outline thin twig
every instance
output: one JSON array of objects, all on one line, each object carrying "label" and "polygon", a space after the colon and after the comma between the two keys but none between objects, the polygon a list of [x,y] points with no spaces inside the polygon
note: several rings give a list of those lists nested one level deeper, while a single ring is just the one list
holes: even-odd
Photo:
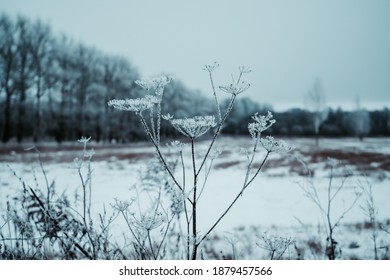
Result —
[{"label": "thin twig", "polygon": [[253,178],[247,183],[245,181],[243,187],[241,190],[223,213],[208,231],[203,236],[200,240],[200,241],[195,244],[198,246],[199,246],[202,241],[206,239],[206,238],[213,230],[219,223],[230,210],[236,202],[242,195],[246,188],[251,184],[254,179],[258,174],[260,172],[266,161],[270,152],[268,151],[261,164]]},{"label": "thin twig", "polygon": [[217,96],[214,84],[212,75],[212,71],[207,71],[209,72],[209,76],[213,92],[213,93],[215,100],[217,110],[218,114],[219,122],[222,123],[222,118],[221,114],[220,107]]}]

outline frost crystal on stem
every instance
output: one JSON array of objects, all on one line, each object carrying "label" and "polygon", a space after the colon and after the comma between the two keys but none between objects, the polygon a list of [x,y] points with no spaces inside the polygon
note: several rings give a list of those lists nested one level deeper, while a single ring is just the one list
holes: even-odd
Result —
[{"label": "frost crystal on stem", "polygon": [[196,116],[192,118],[178,119],[174,119],[169,115],[164,117],[165,119],[170,121],[170,122],[174,128],[184,135],[192,139],[198,138],[203,135],[212,127],[216,126],[215,117],[213,116]]},{"label": "frost crystal on stem", "polygon": [[260,139],[261,143],[265,149],[269,152],[287,153],[291,151],[295,148],[284,141],[282,140],[275,140],[274,137],[270,136],[267,136],[267,137]]},{"label": "frost crystal on stem", "polygon": [[120,110],[131,111],[138,113],[147,110],[151,108],[157,103],[159,102],[157,98],[153,96],[149,95],[148,95],[143,98],[129,99],[120,100],[116,99],[110,100],[108,103],[108,105]]}]

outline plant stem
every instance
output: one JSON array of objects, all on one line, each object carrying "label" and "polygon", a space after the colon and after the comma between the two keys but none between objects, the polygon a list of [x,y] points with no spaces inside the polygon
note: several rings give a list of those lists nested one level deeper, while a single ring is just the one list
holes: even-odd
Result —
[{"label": "plant stem", "polygon": [[155,260],[157,259],[157,257],[154,252],[153,246],[153,242],[152,242],[150,234],[150,230],[148,230],[147,233],[148,240],[152,255]]},{"label": "plant stem", "polygon": [[196,259],[197,251],[196,241],[197,237],[197,174],[196,170],[195,153],[195,148],[194,139],[191,139],[191,147],[192,161],[193,169],[194,183],[193,190],[192,211],[192,227],[193,243],[194,243],[192,255],[192,259],[194,260]]},{"label": "plant stem", "polygon": [[334,246],[333,241],[333,229],[330,218],[331,202],[332,201],[331,196],[331,190],[333,175],[333,166],[331,166],[330,176],[328,188],[327,215],[326,214],[329,231],[329,241],[328,241],[330,244],[330,254],[328,254],[328,256],[330,260],[334,260],[335,258]]},{"label": "plant stem", "polygon": [[[190,221],[188,213],[187,204],[187,200],[184,200],[183,202],[184,206],[184,210],[186,222],[187,238],[187,260],[191,259],[190,258]],[[181,152],[180,150],[180,155],[182,167],[183,179],[183,194],[185,195],[186,182],[185,169],[183,154],[182,150]]]},{"label": "plant stem", "polygon": [[218,114],[219,122],[222,123],[222,117],[220,109],[220,107],[217,96],[215,89],[214,83],[213,80],[212,73],[213,72],[209,71],[209,76],[211,84],[213,90],[213,94],[215,99],[216,106]]}]

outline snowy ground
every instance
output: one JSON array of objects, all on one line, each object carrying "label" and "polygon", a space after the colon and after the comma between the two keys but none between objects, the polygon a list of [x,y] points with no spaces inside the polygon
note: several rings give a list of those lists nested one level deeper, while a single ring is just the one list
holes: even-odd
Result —
[{"label": "snowy ground", "polygon": [[[322,202],[326,202],[329,169],[326,164],[326,159],[333,156],[352,168],[354,175],[346,181],[345,186],[337,197],[337,201],[332,211],[336,220],[350,202],[363,176],[372,184],[375,203],[378,209],[378,220],[382,223],[390,223],[390,139],[386,138],[367,139],[362,143],[355,139],[321,139],[319,148],[315,147],[313,139],[294,138],[285,140],[296,146],[296,150],[288,156],[284,155],[272,154],[263,172],[255,180],[228,214],[216,228],[215,237],[224,251],[230,251],[228,243],[218,238],[233,232],[238,240],[236,246],[241,253],[242,258],[266,257],[266,253],[255,245],[259,241],[257,237],[265,232],[280,236],[296,238],[298,250],[302,249],[301,255],[305,258],[314,258],[315,242],[322,243],[326,237],[320,212],[310,199],[306,198],[300,186],[305,185],[307,181],[307,167],[311,169],[315,185]],[[138,169],[146,165],[155,153],[149,142],[117,146],[93,145],[96,153],[93,160],[93,210],[98,213],[103,211],[103,206],[109,209],[115,198],[126,200],[132,198],[129,189],[137,180]],[[240,147],[250,147],[251,139],[224,137],[216,145],[224,152],[215,161],[207,184],[199,205],[199,229],[201,233],[207,230],[241,189],[245,175],[246,157],[240,151]],[[0,147],[0,210],[5,208],[6,202],[22,190],[21,183],[13,171],[29,185],[35,188],[44,189],[44,180],[36,155],[33,151],[23,151],[28,145],[21,146],[10,144]],[[49,181],[54,181],[59,192],[65,191],[70,197],[81,187],[77,171],[73,167],[73,159],[80,155],[80,146],[70,144],[59,147],[53,144],[40,145],[41,156]],[[362,198],[355,207],[345,215],[336,231],[335,236],[343,250],[342,258],[372,258],[372,247],[368,227],[365,223],[368,219],[360,207],[364,202]],[[390,235],[380,231],[380,246],[390,245]],[[119,234],[124,225],[119,220],[116,229]],[[185,161],[190,162],[189,151],[185,150]],[[297,258],[296,250],[291,253],[291,258]],[[257,162],[261,161],[263,155],[259,152]],[[199,148],[200,152],[207,142],[207,140]],[[314,244],[308,245],[309,240]],[[333,182],[338,183],[339,178]],[[214,248],[218,253],[220,249]]]}]

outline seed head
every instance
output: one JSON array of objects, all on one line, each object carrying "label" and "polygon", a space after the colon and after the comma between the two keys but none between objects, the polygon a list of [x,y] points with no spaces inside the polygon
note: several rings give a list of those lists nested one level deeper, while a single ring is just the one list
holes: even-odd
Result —
[{"label": "seed head", "polygon": [[235,96],[247,90],[251,85],[251,84],[244,81],[243,81],[239,83],[233,83],[223,86],[219,86],[219,89],[224,92]]},{"label": "seed head", "polygon": [[155,77],[142,79],[143,80],[136,80],[135,83],[145,89],[149,91],[150,90],[154,90],[156,95],[162,95],[163,93],[164,87],[174,79],[174,77],[170,75],[169,76],[163,75]]},{"label": "seed head", "polygon": [[174,128],[184,135],[192,139],[198,138],[199,137],[203,135],[211,128],[215,126],[216,126],[215,117],[213,116],[196,116],[192,118],[177,119],[173,119],[172,116],[168,116],[170,117],[168,118],[165,115],[165,119],[168,119]]},{"label": "seed head", "polygon": [[159,102],[159,100],[154,96],[148,95],[143,98],[129,99],[119,100],[115,99],[108,101],[108,105],[120,110],[131,111],[138,113],[149,109]]},{"label": "seed head", "polygon": [[282,140],[275,140],[274,137],[270,136],[267,136],[267,137],[260,139],[261,143],[265,149],[269,152],[286,153],[291,151],[295,148],[284,141]]}]

